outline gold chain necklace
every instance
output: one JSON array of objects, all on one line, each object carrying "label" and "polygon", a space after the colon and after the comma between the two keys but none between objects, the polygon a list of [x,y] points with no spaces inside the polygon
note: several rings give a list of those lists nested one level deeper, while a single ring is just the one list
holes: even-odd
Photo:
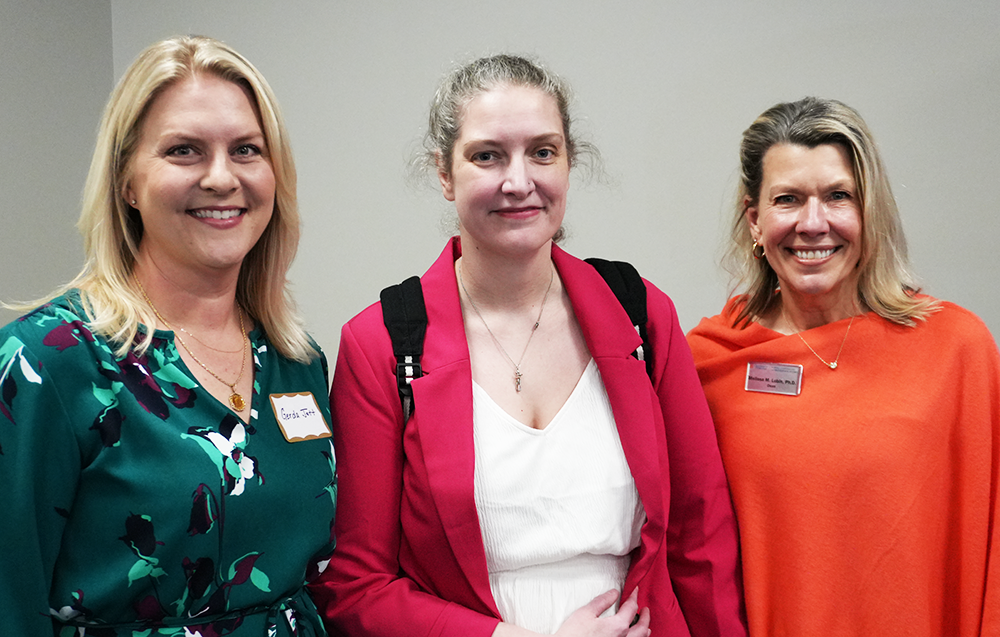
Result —
[{"label": "gold chain necklace", "polygon": [[241,333],[243,342],[240,372],[236,380],[230,383],[219,376],[197,357],[180,335],[177,329],[172,326],[158,311],[146,292],[140,281],[134,277],[144,299],[150,307],[159,321],[174,332],[176,338],[196,363],[212,376],[228,387],[232,392],[229,398],[229,405],[235,412],[242,412],[246,406],[246,401],[236,389],[236,385],[240,382],[244,373],[248,340],[244,325],[242,311],[238,312]]},{"label": "gold chain necklace", "polygon": [[514,381],[515,391],[519,393],[521,390],[521,383],[522,373],[519,367],[523,361],[529,345],[540,323],[541,316],[554,279],[554,270],[550,270],[550,280],[547,288],[542,300],[538,316],[531,329],[528,340],[521,355],[519,360],[515,363],[490,328],[468,292],[464,283],[461,261],[458,265],[458,276],[461,287],[465,295],[474,311],[483,323],[490,335],[502,354],[504,355],[514,368]]},{"label": "gold chain necklace", "polygon": [[177,328],[186,334],[190,336],[197,341],[202,345],[207,348],[220,353],[231,354],[238,353],[245,350],[241,347],[240,349],[232,350],[225,350],[217,348],[205,342],[192,333],[188,330],[182,327]]},{"label": "gold chain necklace", "polygon": [[839,359],[842,352],[855,317],[852,316],[836,358],[832,362],[828,362],[821,357],[805,340],[801,335],[801,333],[797,332],[796,333],[809,350],[823,363],[833,371],[837,368]]}]

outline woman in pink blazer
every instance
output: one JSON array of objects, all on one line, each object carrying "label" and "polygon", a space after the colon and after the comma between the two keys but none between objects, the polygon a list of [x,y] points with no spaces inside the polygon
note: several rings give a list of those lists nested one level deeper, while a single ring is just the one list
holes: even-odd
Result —
[{"label": "woman in pink blazer", "polygon": [[540,634],[612,636],[744,635],[735,522],[712,423],[672,302],[646,282],[651,370],[631,355],[643,342],[603,278],[590,266],[555,246],[564,214],[569,172],[580,146],[571,136],[565,86],[548,71],[522,58],[502,55],[475,61],[449,75],[435,97],[427,146],[446,198],[456,203],[460,231],[421,279],[428,319],[420,377],[412,381],[414,412],[405,424],[396,384],[396,361],[378,304],[371,306],[344,326],[331,398],[339,478],[336,556],[313,592],[334,635],[496,637]]}]

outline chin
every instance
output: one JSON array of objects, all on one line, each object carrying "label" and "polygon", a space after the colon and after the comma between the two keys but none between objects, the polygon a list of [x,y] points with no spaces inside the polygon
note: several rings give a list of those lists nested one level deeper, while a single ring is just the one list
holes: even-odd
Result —
[{"label": "chin", "polygon": [[856,295],[857,286],[855,281],[845,280],[832,281],[816,280],[798,280],[800,281],[781,282],[781,289],[792,294],[809,297],[815,300],[819,300],[829,297],[838,299],[846,295],[847,290],[852,298]]}]

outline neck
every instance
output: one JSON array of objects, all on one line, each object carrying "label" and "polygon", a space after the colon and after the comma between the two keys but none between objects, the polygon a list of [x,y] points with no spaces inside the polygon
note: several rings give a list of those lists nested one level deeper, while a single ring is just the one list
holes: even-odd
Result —
[{"label": "neck", "polygon": [[786,294],[782,290],[781,297],[781,303],[771,322],[770,329],[786,334],[792,334],[811,329],[861,314],[863,310],[862,305],[855,295],[853,298],[836,302],[830,302],[826,299],[806,299]]},{"label": "neck", "polygon": [[239,322],[239,310],[235,301],[236,285],[238,273],[217,277],[204,277],[185,272],[170,271],[160,267],[152,258],[140,256],[135,265],[134,276],[141,284],[153,305],[162,316],[177,328],[189,328],[206,332],[221,330]]},{"label": "neck", "polygon": [[545,247],[529,257],[518,259],[507,256],[498,257],[475,250],[463,250],[463,254],[458,263],[465,288],[481,309],[513,309],[537,304],[548,288],[552,280],[554,267],[551,260],[551,241]]}]

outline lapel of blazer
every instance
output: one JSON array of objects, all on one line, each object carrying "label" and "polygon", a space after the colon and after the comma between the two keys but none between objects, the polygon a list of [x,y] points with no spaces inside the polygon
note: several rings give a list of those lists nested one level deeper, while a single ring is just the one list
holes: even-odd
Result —
[{"label": "lapel of blazer", "polygon": [[[429,319],[422,360],[424,376],[412,383],[415,407],[420,419],[417,433],[430,488],[440,519],[454,555],[472,590],[486,608],[499,615],[490,588],[480,525],[474,499],[474,457],[471,368],[453,263],[461,252],[456,238],[452,240],[421,280]],[[665,477],[660,467],[657,426],[662,429],[662,418],[643,363],[630,356],[642,342],[617,299],[594,268],[553,246],[553,260],[569,296],[586,341],[601,374],[611,405],[621,442],[647,516],[639,552],[634,558],[626,586],[634,585],[650,567],[665,532],[666,520],[663,498]]]},{"label": "lapel of blazer", "polygon": [[585,339],[600,372],[612,408],[623,449],[646,513],[647,521],[643,527],[639,553],[634,556],[626,584],[627,589],[639,581],[652,565],[666,529],[667,511],[664,496],[668,477],[660,463],[665,437],[658,401],[643,363],[630,356],[642,342],[627,314],[599,274],[589,265],[554,246],[553,258],[568,294]]},{"label": "lapel of blazer", "polygon": [[485,608],[499,616],[489,585],[485,553],[474,496],[474,457],[471,366],[453,264],[461,252],[457,239],[453,239],[421,280],[428,314],[428,324],[422,359],[424,377],[413,381],[415,416],[419,421],[417,433],[431,494],[452,551],[473,592]]}]

